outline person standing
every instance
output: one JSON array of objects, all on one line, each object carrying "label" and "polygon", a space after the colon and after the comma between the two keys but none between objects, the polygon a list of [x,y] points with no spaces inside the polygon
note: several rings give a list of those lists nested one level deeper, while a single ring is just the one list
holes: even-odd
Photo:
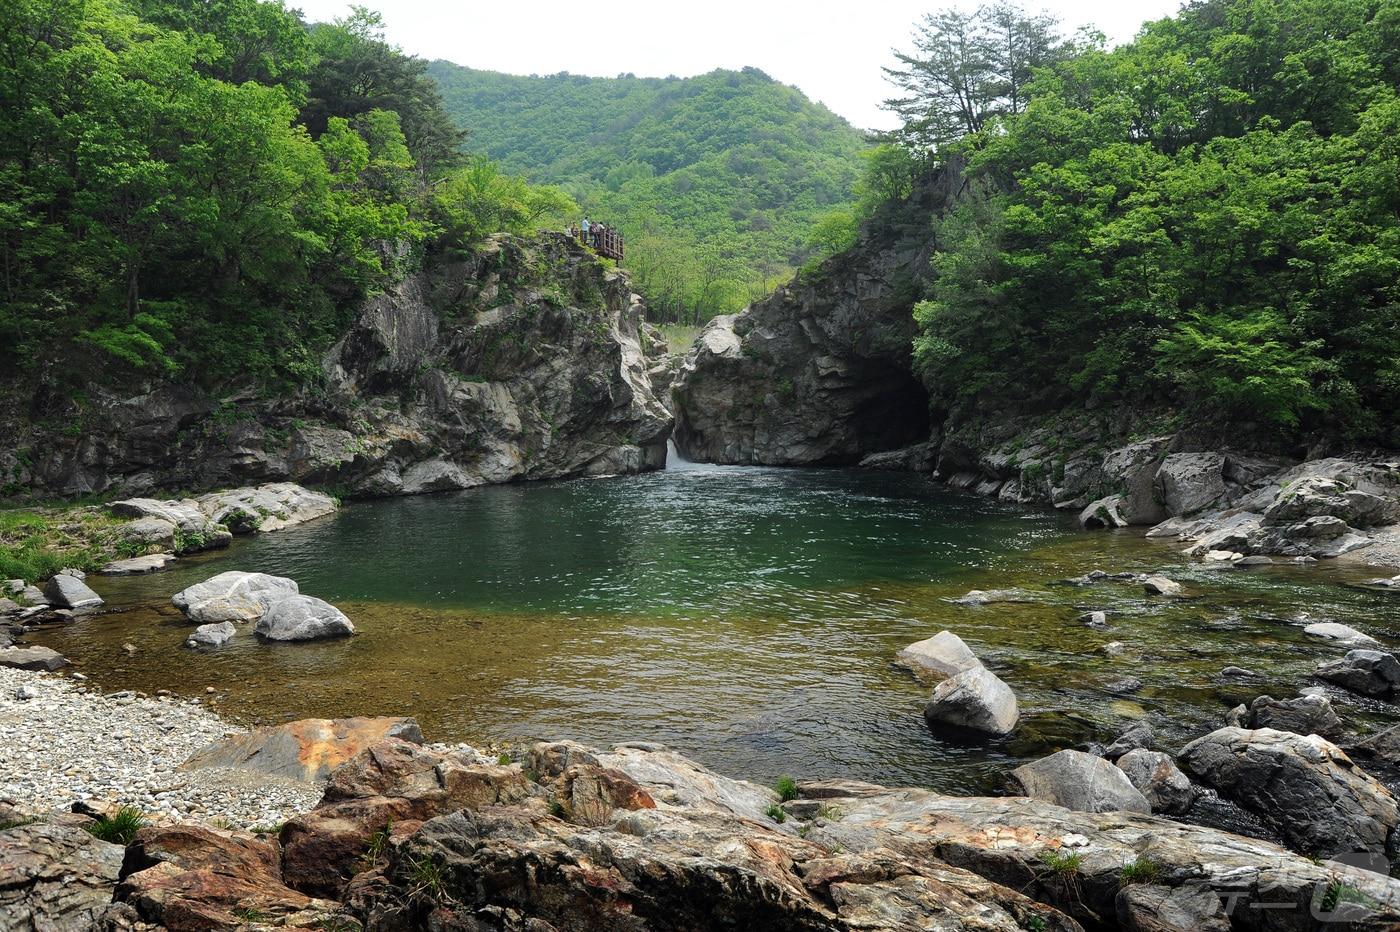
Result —
[{"label": "person standing", "polygon": [[591,223],[588,217],[586,215],[581,222],[582,243],[587,244],[590,242],[590,233]]}]

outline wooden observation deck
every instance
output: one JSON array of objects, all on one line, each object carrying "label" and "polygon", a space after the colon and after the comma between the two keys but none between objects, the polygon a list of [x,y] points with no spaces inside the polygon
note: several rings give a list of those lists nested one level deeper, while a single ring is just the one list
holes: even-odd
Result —
[{"label": "wooden observation deck", "polygon": [[625,248],[623,236],[613,228],[593,224],[586,236],[579,227],[571,228],[570,233],[578,241],[603,256],[619,262],[623,261],[625,256]]}]

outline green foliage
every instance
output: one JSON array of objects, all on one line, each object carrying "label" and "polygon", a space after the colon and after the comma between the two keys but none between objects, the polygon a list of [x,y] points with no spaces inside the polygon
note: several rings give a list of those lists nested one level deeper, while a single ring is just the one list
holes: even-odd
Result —
[{"label": "green foliage", "polygon": [[1132,884],[1152,884],[1160,877],[1162,870],[1161,865],[1151,859],[1140,857],[1133,862],[1124,866],[1120,871],[1119,879],[1121,885],[1126,886]]},{"label": "green foliage", "polygon": [[78,508],[0,509],[0,579],[21,578],[32,583],[44,580],[66,567],[91,571],[116,558],[142,555],[145,549],[126,540],[117,530],[120,522],[98,509]]},{"label": "green foliage", "polygon": [[781,801],[790,801],[798,798],[799,792],[796,782],[791,777],[783,776],[776,781],[774,788]]},{"label": "green foliage", "polygon": [[1073,875],[1078,873],[1083,864],[1083,855],[1075,853],[1066,853],[1056,850],[1045,850],[1040,857],[1041,861],[1049,871],[1055,874]]},{"label": "green foliage", "polygon": [[769,806],[764,813],[773,821],[780,824],[784,823],[787,818],[787,814],[778,805],[774,804]]},{"label": "green foliage", "polygon": [[808,233],[825,212],[851,205],[863,141],[861,133],[821,106],[754,69],[715,72],[691,78],[591,78],[566,74],[521,78],[434,61],[428,71],[439,82],[447,111],[471,132],[472,145],[535,181],[560,185],[594,218],[616,225],[626,237],[627,267],[662,319],[696,324],[717,313],[736,310],[782,283],[809,254]]},{"label": "green foliage", "polygon": [[1035,73],[1016,111],[1004,110],[954,146],[968,160],[969,194],[937,227],[936,283],[917,313],[916,356],[935,402],[949,409],[1041,410],[1122,402],[1184,408],[1198,416],[1301,438],[1324,432],[1348,441],[1400,443],[1393,412],[1400,401],[1400,71],[1394,53],[1400,14],[1398,0],[1211,0],[1146,26],[1135,42],[1108,52],[1091,43]]},{"label": "green foliage", "polygon": [[385,287],[436,248],[452,250],[497,230],[521,231],[572,211],[573,203],[556,191],[534,189],[479,160],[462,167],[461,135],[448,118],[424,63],[383,42],[378,16],[357,7],[345,20],[309,28],[279,0],[57,0],[15,0],[0,9],[0,374],[47,381],[52,396],[72,395],[95,375],[113,382],[174,378],[208,387],[240,380],[298,386],[321,377],[319,360],[367,295]]},{"label": "green foliage", "polygon": [[85,827],[90,834],[101,840],[124,845],[130,845],[137,833],[145,824],[145,817],[137,808],[123,805],[111,814],[98,819]]}]

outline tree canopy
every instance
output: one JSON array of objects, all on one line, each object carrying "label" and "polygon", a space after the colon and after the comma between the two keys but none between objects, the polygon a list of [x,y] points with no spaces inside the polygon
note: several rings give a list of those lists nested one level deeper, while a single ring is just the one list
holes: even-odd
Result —
[{"label": "tree canopy", "polygon": [[378,17],[358,8],[345,21],[308,27],[278,0],[13,0],[0,6],[0,347],[4,373],[81,383],[98,373],[169,376],[212,382],[240,378],[301,382],[320,374],[317,359],[367,293],[382,287],[431,249],[458,247],[497,229],[529,229],[551,210],[566,214],[572,206],[561,192],[538,191],[498,173],[486,189],[472,184],[488,167],[461,154],[461,135],[446,116],[424,65],[381,40]]},{"label": "tree canopy", "polygon": [[[952,411],[1035,410],[1131,403],[1172,408],[1209,421],[1248,424],[1283,437],[1328,435],[1350,442],[1396,443],[1400,374],[1400,0],[1207,0],[1145,27],[1135,42],[1109,52],[1091,42],[1033,72],[1022,106],[984,107],[980,125],[957,126],[961,141],[937,140],[966,159],[973,194],[937,226],[936,278],[929,298],[918,306],[917,356],[936,403]],[[952,122],[958,106],[934,90],[908,98],[908,140]]]},{"label": "tree canopy", "polygon": [[627,266],[657,312],[672,320],[698,321],[739,307],[772,289],[809,255],[808,232],[826,211],[851,205],[864,137],[841,118],[757,70],[719,71],[692,78],[592,78],[566,74],[520,77],[433,62],[429,72],[440,84],[446,108],[470,134],[472,148],[537,181],[561,185],[595,217],[620,228],[627,240]]}]

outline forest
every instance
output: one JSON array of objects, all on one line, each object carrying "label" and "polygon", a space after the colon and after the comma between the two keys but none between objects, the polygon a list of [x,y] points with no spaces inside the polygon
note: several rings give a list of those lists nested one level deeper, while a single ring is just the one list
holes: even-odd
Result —
[{"label": "forest", "polygon": [[1326,435],[1342,442],[1396,445],[1400,381],[1400,6],[1396,0],[1206,0],[1144,27],[1135,42],[1110,50],[1092,32],[1066,36],[1053,20],[1004,7],[929,15],[891,76],[900,94],[888,103],[905,119],[897,140],[908,155],[934,165],[965,167],[971,192],[949,216],[937,219],[934,285],[915,311],[920,329],[915,354],[936,406],[962,417],[1008,411],[1047,412],[1128,404],[1287,438]]},{"label": "forest", "polygon": [[864,135],[824,107],[755,68],[714,72],[689,78],[589,77],[567,74],[525,77],[471,69],[437,60],[427,72],[438,81],[446,110],[470,133],[470,147],[533,179],[562,187],[598,219],[617,225],[627,237],[628,268],[660,319],[697,324],[717,313],[732,312],[771,291],[824,244],[813,238],[813,227],[824,216],[849,209],[867,145]]},{"label": "forest", "polygon": [[574,203],[559,189],[529,185],[485,159],[468,156],[423,62],[385,43],[379,15],[360,8],[335,23],[310,25],[281,3],[264,0],[15,0],[0,5],[0,352],[5,373],[78,384],[96,373],[173,376],[210,385],[241,378],[268,388],[310,382],[320,373],[320,353],[345,329],[363,298],[433,252],[451,252],[496,231],[527,231],[574,214]]}]

